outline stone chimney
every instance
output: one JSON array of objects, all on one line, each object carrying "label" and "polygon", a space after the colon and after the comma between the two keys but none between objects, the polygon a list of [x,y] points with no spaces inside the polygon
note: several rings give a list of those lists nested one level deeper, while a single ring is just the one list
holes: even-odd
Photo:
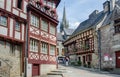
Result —
[{"label": "stone chimney", "polygon": [[110,0],[110,11],[113,11],[114,9],[116,0]]},{"label": "stone chimney", "polygon": [[107,1],[103,3],[103,6],[104,12],[110,12],[110,1]]}]

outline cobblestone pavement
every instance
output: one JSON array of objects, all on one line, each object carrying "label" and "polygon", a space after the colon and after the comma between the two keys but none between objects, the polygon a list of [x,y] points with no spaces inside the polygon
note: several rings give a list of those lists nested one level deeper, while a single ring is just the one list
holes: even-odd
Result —
[{"label": "cobblestone pavement", "polygon": [[63,72],[64,77],[120,77],[120,75],[112,74],[108,73],[110,72],[100,71],[92,69],[91,70],[87,68],[80,67],[76,68],[78,67],[65,66],[59,65],[59,70],[62,70]]}]

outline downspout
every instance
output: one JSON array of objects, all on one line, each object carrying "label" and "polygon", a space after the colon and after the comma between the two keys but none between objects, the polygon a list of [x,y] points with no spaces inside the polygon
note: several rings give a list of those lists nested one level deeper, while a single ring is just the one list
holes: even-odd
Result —
[{"label": "downspout", "polygon": [[98,36],[98,49],[99,61],[99,68],[101,71],[101,30],[99,28],[97,32]]},{"label": "downspout", "polygon": [[[25,32],[26,30],[25,39],[25,52],[24,63],[25,61],[24,66],[24,77],[27,77],[27,70],[28,58],[28,24],[26,24],[26,28]],[[29,16],[29,15],[28,14],[28,16]]]}]

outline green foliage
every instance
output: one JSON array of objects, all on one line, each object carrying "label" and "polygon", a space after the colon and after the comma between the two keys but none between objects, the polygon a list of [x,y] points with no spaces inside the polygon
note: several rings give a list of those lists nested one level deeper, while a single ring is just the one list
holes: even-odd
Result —
[{"label": "green foliage", "polygon": [[82,63],[83,62],[79,61],[77,63],[80,67]]},{"label": "green foliage", "polygon": [[75,65],[75,62],[71,62],[71,65]]}]

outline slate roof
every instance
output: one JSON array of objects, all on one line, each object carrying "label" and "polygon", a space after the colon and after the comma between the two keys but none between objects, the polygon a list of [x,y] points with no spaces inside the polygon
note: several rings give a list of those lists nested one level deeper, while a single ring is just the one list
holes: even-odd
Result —
[{"label": "slate roof", "polygon": [[57,41],[64,41],[64,40],[61,33],[57,33]]},{"label": "slate roof", "polygon": [[[84,31],[84,30],[89,28],[93,26],[94,26],[104,18],[105,14],[103,11],[98,13],[97,13],[92,16],[89,16],[89,19],[86,20],[79,24],[79,25],[75,31],[73,32],[72,36],[78,33],[79,32]],[[92,13],[93,14],[96,10]]]},{"label": "slate roof", "polygon": [[74,29],[64,28],[64,30],[67,36],[68,35],[72,35],[72,34],[74,31]]}]

